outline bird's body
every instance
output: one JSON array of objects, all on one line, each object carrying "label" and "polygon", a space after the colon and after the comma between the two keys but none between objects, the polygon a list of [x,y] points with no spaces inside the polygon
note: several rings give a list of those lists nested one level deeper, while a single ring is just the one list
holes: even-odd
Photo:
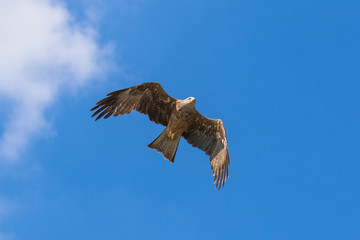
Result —
[{"label": "bird's body", "polygon": [[195,104],[195,98],[190,97],[184,100],[177,100],[175,104],[175,108],[173,109],[168,123],[162,134],[150,144],[149,143],[148,147],[156,150],[162,153],[165,158],[171,162],[174,162],[174,158],[176,153],[177,147],[183,133],[187,131],[190,125],[192,119],[196,113]]},{"label": "bird's body", "polygon": [[189,121],[193,116],[196,112],[195,105],[195,99],[193,98],[188,98],[184,100],[177,100],[176,105],[170,118],[169,122],[167,126],[168,131],[170,136],[180,136],[181,138],[182,133],[186,131],[188,129],[189,125]]},{"label": "bird's body", "polygon": [[112,115],[115,116],[129,113],[134,109],[140,112],[148,115],[150,120],[167,127],[162,132],[148,147],[154,149],[163,154],[164,158],[174,163],[174,159],[180,139],[183,137],[192,145],[199,148],[209,155],[214,177],[214,181],[219,188],[224,185],[226,178],[228,178],[228,167],[230,163],[227,144],[225,129],[220,119],[210,119],[203,116],[195,109],[195,98],[191,97],[184,100],[179,100],[170,96],[164,91],[159,83],[151,82],[120,90],[108,94],[108,97],[98,102],[96,106],[90,110],[97,110],[92,116],[99,114],[96,120],[102,117],[107,118]]},{"label": "bird's body", "polygon": [[191,97],[188,98],[184,100],[177,100],[176,105],[170,118],[169,122],[167,126],[169,133],[169,135],[181,136],[189,127],[189,123],[196,113],[197,112],[195,108],[195,98]]}]

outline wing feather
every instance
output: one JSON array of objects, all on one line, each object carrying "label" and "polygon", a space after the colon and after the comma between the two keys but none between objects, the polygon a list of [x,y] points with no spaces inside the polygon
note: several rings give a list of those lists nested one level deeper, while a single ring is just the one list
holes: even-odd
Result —
[{"label": "wing feather", "polygon": [[130,113],[131,111],[136,110],[141,113],[147,114],[150,120],[158,124],[167,125],[172,112],[175,106],[177,100],[166,93],[161,86],[160,83],[154,82],[148,82],[150,83],[145,83],[132,87],[112,92],[106,95],[108,96],[97,103],[95,107],[90,110],[92,111],[96,110],[92,116],[93,117],[97,115],[96,120],[104,117],[105,119],[111,116],[116,116]]},{"label": "wing feather", "polygon": [[207,118],[200,114],[201,113],[196,112],[188,129],[188,130],[183,133],[183,136],[192,146],[197,147],[202,150],[208,155],[210,156],[210,162],[213,173],[214,178],[213,182],[216,183],[216,188],[220,189],[220,188],[224,186],[225,182],[228,177],[228,168],[230,164],[230,160],[228,150],[226,135],[225,129],[223,123],[220,119],[213,119]]}]

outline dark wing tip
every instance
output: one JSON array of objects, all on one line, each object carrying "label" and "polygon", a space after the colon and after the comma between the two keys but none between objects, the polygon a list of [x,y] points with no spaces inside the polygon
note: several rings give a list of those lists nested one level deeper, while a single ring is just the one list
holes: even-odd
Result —
[{"label": "dark wing tip", "polygon": [[122,89],[111,92],[106,95],[107,96],[111,96],[117,94],[119,94],[128,90],[130,88],[124,88],[126,89]]},{"label": "dark wing tip", "polygon": [[[90,111],[96,110],[92,115],[91,117],[94,117],[99,114],[95,120],[96,121],[102,117],[107,111],[106,110],[107,106],[99,104],[97,106],[93,107]],[[102,108],[99,108],[100,107]]]},{"label": "dark wing tip", "polygon": [[103,99],[96,103],[96,106],[89,110],[92,111],[96,110],[92,115],[91,117],[96,117],[94,116],[98,115],[95,120],[96,121],[103,117],[104,115],[104,119],[109,118],[115,111],[118,97],[127,90],[130,88],[126,88],[126,89],[117,90],[110,93]]},{"label": "dark wing tip", "polygon": [[96,121],[102,117],[107,118],[113,115],[114,116],[128,114],[134,110],[147,115],[151,121],[166,126],[169,120],[172,110],[176,104],[176,99],[167,94],[159,82],[147,82],[132,87],[111,92],[106,95],[108,96],[95,104],[97,105],[90,110],[92,111],[97,110],[92,116],[93,117],[97,115]]},{"label": "dark wing tip", "polygon": [[[216,176],[215,175],[216,181],[216,182],[215,189],[216,187],[219,191],[220,189],[223,185],[223,177],[222,177],[223,175],[222,170],[219,170],[219,174],[218,172]],[[215,185],[215,180],[214,183]]]},{"label": "dark wing tip", "polygon": [[228,166],[226,166],[221,169],[214,175],[213,183],[215,184],[216,181],[215,189],[218,188],[216,189],[220,190],[220,188],[224,187],[225,183],[229,176],[228,175]]},{"label": "dark wing tip", "polygon": [[[215,164],[214,166],[212,165],[214,180],[213,178],[213,183],[216,184],[215,189],[216,187],[219,191],[220,189],[220,188],[224,187],[226,181],[229,177],[229,171],[230,159],[227,147],[227,145],[224,150],[225,156],[219,159],[219,158],[217,159],[213,159]],[[218,164],[217,166],[216,162],[219,163],[219,160],[222,162],[220,167]]]},{"label": "dark wing tip", "polygon": [[94,107],[89,110],[92,111],[93,111],[99,108],[100,106],[101,105],[98,105],[94,106]]}]

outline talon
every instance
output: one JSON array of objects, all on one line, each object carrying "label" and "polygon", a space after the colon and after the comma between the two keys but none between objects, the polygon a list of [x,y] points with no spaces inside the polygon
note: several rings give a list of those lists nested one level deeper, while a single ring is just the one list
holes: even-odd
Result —
[{"label": "talon", "polygon": [[168,132],[168,136],[170,139],[174,139],[175,137],[175,133],[173,133],[170,131]]}]

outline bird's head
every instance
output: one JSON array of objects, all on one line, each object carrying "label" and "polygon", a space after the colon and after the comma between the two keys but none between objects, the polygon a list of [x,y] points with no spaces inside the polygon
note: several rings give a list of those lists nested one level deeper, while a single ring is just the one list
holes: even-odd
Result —
[{"label": "bird's head", "polygon": [[196,99],[193,97],[187,97],[189,98],[185,99],[187,102],[188,103],[192,103],[194,106],[196,102]]},{"label": "bird's head", "polygon": [[195,102],[196,102],[194,97],[190,97],[186,98],[187,99],[177,101],[176,108],[179,111],[183,111],[187,109],[194,109],[195,107]]}]

